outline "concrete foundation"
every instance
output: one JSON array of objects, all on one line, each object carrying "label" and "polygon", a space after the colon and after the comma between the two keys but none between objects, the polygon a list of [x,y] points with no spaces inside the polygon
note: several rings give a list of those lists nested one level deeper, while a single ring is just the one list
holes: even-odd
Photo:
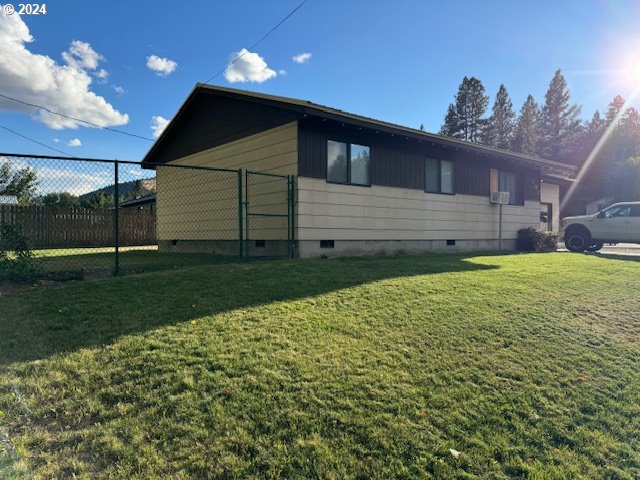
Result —
[{"label": "concrete foundation", "polygon": [[[331,257],[348,256],[383,255],[404,254],[416,254],[428,252],[460,252],[483,251],[498,251],[498,240],[457,240],[454,245],[447,245],[447,240],[334,240],[334,248],[321,248],[319,240],[304,240],[297,242],[297,253],[300,258],[314,258],[324,256]],[[503,251],[515,251],[516,240],[503,240]]]},{"label": "concrete foundation", "polygon": [[[238,240],[158,240],[158,251],[163,252],[212,254],[230,256],[239,256],[239,244]],[[246,240],[244,247],[245,254],[251,257],[287,257],[289,254],[289,242],[285,240]]]}]

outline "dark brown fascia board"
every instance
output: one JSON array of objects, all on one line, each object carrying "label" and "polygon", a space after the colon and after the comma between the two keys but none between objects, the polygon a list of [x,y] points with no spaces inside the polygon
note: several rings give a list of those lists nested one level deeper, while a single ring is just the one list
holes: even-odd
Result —
[{"label": "dark brown fascia board", "polygon": [[575,166],[560,162],[519,154],[505,150],[471,143],[406,127],[352,114],[311,102],[303,100],[205,84],[198,82],[167,127],[145,156],[143,163],[147,162],[147,159],[170,130],[172,126],[196,95],[199,90],[205,92],[232,98],[241,97],[248,100],[294,111],[302,115],[322,118],[342,123],[347,123],[364,128],[376,130],[391,134],[442,145],[446,148],[465,150],[489,157],[495,156],[525,164],[559,169],[571,175],[577,170]]}]

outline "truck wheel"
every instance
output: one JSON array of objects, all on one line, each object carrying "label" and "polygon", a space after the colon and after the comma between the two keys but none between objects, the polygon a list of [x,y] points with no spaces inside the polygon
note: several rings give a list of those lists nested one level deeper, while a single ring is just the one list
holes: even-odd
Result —
[{"label": "truck wheel", "polygon": [[601,242],[596,242],[586,248],[586,251],[589,252],[596,252],[602,249],[603,247],[603,243]]},{"label": "truck wheel", "polygon": [[583,252],[590,246],[591,242],[589,232],[584,229],[578,228],[580,229],[571,229],[565,233],[565,245],[568,250],[572,252]]}]

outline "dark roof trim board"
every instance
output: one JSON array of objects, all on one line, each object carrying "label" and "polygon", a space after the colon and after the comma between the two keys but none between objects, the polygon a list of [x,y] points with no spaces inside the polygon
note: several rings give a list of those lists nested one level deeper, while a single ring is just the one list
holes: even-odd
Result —
[{"label": "dark roof trim board", "polygon": [[261,103],[283,109],[294,111],[302,117],[315,117],[330,120],[400,136],[455,149],[470,151],[488,156],[499,157],[536,166],[570,175],[576,171],[576,166],[569,164],[512,152],[505,150],[473,143],[427,132],[349,113],[333,108],[303,100],[198,83],[191,92],[174,117],[143,159],[143,163],[151,163],[155,152],[159,149],[165,138],[171,135],[174,126],[180,119],[199,93],[207,93],[241,100]]}]

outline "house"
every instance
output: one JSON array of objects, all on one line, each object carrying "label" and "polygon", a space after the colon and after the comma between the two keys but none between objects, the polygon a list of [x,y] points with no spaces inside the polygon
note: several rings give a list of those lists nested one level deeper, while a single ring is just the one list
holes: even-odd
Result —
[{"label": "house", "polygon": [[[471,143],[348,113],[307,101],[201,84],[197,84],[174,118],[144,158],[142,166],[165,165],[189,165],[248,170],[295,176],[294,234],[298,257],[451,250],[493,250],[498,248],[499,208],[489,200],[492,191],[509,191],[509,203],[503,210],[503,246],[514,249],[518,229],[530,226],[539,227],[542,213],[552,216],[551,229],[558,229],[560,182],[547,172],[570,178],[576,168],[561,162],[538,158]],[[177,181],[169,179],[169,169],[157,168],[158,237],[160,249],[170,249],[181,244],[193,250],[227,248],[232,240],[233,217],[215,219],[210,212],[233,208],[212,205],[224,199],[223,191],[233,192],[231,181],[206,180],[206,172],[180,175],[180,189],[190,193],[190,202],[178,194]],[[198,202],[198,198],[218,191],[217,199]],[[266,230],[260,242],[271,241]]]},{"label": "house", "polygon": [[119,204],[119,208],[124,209],[146,210],[155,211],[156,201],[156,193],[151,193],[146,195],[141,196],[121,202]]}]

